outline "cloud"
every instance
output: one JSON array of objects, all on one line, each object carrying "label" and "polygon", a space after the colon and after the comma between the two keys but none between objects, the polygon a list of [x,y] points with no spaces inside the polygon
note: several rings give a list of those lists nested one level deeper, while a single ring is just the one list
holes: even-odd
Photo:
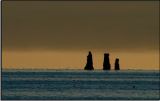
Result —
[{"label": "cloud", "polygon": [[40,2],[15,2],[7,1],[3,2],[2,11],[2,15],[3,19],[2,24],[2,43],[3,49],[10,50],[46,50],[74,50],[85,49],[83,50],[93,49],[100,50],[109,49],[114,51],[119,50],[123,51],[130,50],[158,50],[159,32],[159,6],[154,2],[125,2],[103,2],[93,3],[87,2],[88,5],[83,4],[79,5],[69,2],[65,6],[65,3],[61,2],[56,3],[48,1],[44,3]]}]

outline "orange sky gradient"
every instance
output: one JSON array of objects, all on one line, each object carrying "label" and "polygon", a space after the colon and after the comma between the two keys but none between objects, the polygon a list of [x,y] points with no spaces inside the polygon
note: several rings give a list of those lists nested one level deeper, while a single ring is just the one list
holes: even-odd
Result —
[{"label": "orange sky gradient", "polygon": [[117,57],[120,59],[120,65],[121,69],[134,69],[157,70],[159,69],[159,1],[7,1],[3,0],[2,3],[2,68],[5,69],[84,69],[85,64],[87,59],[88,51],[91,51],[93,56],[93,64],[95,69],[102,69],[103,65],[103,58],[105,52],[110,53],[110,60],[112,69],[114,69],[114,62]]},{"label": "orange sky gradient", "polygon": [[[86,63],[86,57],[88,53],[89,52],[83,51],[39,51],[30,51],[26,52],[22,51],[16,52],[18,51],[5,51],[4,50],[2,58],[4,60],[2,61],[4,70],[5,69],[83,69]],[[110,61],[112,69],[114,69],[114,62],[116,57],[119,57],[120,59],[120,63],[121,69],[137,69],[154,70],[158,70],[159,68],[159,53],[157,52],[146,52],[136,53],[124,52],[126,53],[120,52],[110,52]],[[93,64],[95,69],[102,69],[103,65],[103,52],[94,51],[92,52],[93,56]]]}]

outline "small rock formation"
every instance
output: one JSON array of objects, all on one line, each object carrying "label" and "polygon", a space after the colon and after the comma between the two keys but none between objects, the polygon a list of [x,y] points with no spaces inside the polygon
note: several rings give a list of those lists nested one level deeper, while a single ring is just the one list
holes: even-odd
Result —
[{"label": "small rock formation", "polygon": [[118,57],[117,59],[116,57],[115,64],[115,70],[120,70],[119,61]]},{"label": "small rock formation", "polygon": [[87,61],[86,65],[84,69],[87,70],[94,70],[92,57],[92,54],[89,50],[89,53],[87,57]]},{"label": "small rock formation", "polygon": [[104,56],[103,69],[104,70],[110,70],[111,68],[109,57],[109,53],[105,53]]}]

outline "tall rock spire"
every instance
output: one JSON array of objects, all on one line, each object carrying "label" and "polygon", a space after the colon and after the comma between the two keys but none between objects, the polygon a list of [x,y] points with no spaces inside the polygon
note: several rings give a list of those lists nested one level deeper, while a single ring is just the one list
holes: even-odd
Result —
[{"label": "tall rock spire", "polygon": [[105,53],[104,56],[103,66],[103,70],[110,70],[111,69],[109,57],[109,53]]},{"label": "tall rock spire", "polygon": [[115,64],[115,70],[120,70],[119,61],[118,57],[117,59],[116,57]]},{"label": "tall rock spire", "polygon": [[92,54],[90,50],[89,53],[87,57],[87,61],[86,65],[84,69],[87,70],[94,70],[93,63]]}]

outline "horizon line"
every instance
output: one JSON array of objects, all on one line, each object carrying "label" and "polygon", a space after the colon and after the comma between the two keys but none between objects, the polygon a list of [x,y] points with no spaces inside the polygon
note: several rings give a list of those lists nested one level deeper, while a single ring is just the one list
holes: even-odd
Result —
[{"label": "horizon line", "polygon": [[[1,72],[4,70],[81,70],[88,71],[90,70],[79,69],[58,69],[48,68],[42,69],[44,68],[33,68],[35,69],[31,68],[4,68],[6,69],[1,68],[2,71]],[[153,71],[151,70],[155,71],[159,71],[160,69],[122,69],[118,71],[131,70],[140,70],[151,71],[149,70]],[[95,70],[91,70],[92,71],[96,70],[109,71],[117,71],[114,69],[109,70],[97,69],[93,69]]]}]

